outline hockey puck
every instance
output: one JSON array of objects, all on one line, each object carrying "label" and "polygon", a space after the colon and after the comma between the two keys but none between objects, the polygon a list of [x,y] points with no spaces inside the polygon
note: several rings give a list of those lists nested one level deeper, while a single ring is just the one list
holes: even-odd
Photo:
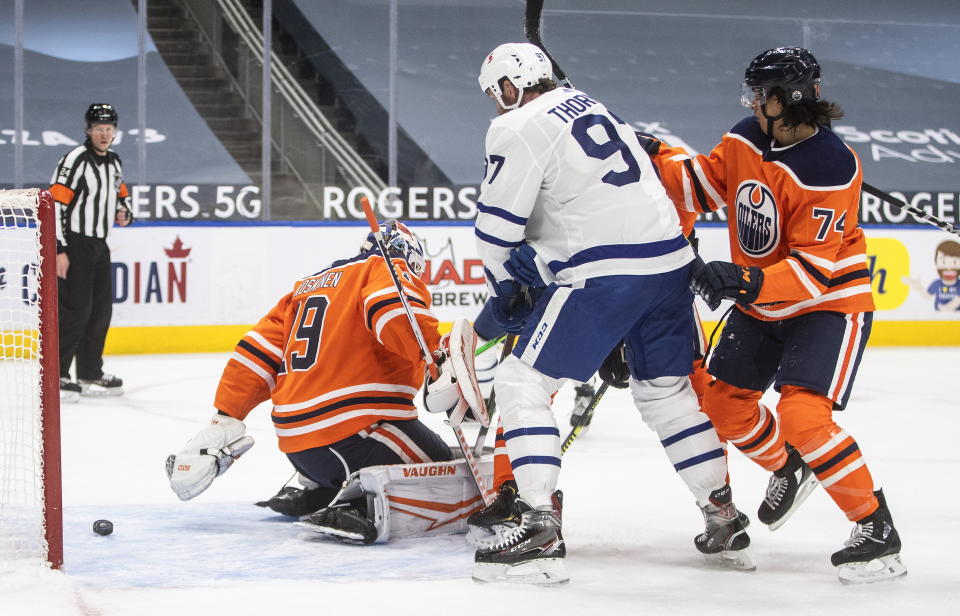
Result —
[{"label": "hockey puck", "polygon": [[96,534],[100,535],[105,536],[112,534],[113,530],[113,524],[108,520],[103,519],[93,522],[93,530]]}]

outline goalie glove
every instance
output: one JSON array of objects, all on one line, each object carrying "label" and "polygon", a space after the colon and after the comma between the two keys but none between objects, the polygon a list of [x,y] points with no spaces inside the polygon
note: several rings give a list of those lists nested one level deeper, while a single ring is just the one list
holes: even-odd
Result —
[{"label": "goalie glove", "polygon": [[455,320],[450,334],[443,337],[435,357],[439,355],[437,362],[440,371],[437,380],[428,380],[424,396],[424,406],[430,413],[446,412],[452,424],[458,424],[465,419],[479,421],[484,426],[488,425],[485,403],[477,381],[474,363],[474,351],[476,344],[476,335],[470,323],[463,318]]},{"label": "goalie glove", "polygon": [[179,453],[168,456],[166,462],[166,470],[171,487],[180,499],[185,501],[194,498],[206,490],[216,477],[226,472],[233,463],[237,459],[252,447],[254,443],[253,437],[244,435],[245,427],[243,422],[232,417],[218,413],[213,418],[210,424],[189,441]]}]

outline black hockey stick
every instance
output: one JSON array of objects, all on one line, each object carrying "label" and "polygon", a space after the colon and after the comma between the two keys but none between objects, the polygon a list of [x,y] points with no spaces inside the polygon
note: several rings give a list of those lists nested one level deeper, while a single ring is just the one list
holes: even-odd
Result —
[{"label": "black hockey stick", "polygon": [[526,5],[524,23],[524,30],[527,40],[542,50],[551,63],[553,71],[561,85],[568,88],[573,88],[573,85],[564,72],[544,46],[540,33],[540,23],[544,0],[527,0]]},{"label": "black hockey stick", "polygon": [[561,456],[565,453],[576,439],[584,430],[591,420],[596,407],[609,387],[609,383],[605,381],[594,394],[586,408],[561,445]]},{"label": "black hockey stick", "polygon": [[862,191],[907,211],[916,217],[945,231],[960,236],[960,231],[953,225],[928,213],[924,210],[918,207],[903,201],[863,181],[862,186]]}]

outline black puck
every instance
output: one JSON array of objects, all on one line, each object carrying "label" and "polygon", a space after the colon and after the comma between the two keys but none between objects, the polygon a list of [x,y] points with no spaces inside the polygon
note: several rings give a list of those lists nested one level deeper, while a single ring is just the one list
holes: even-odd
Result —
[{"label": "black puck", "polygon": [[94,522],[93,525],[93,530],[96,534],[104,536],[112,534],[113,530],[113,524],[108,520],[102,519]]}]

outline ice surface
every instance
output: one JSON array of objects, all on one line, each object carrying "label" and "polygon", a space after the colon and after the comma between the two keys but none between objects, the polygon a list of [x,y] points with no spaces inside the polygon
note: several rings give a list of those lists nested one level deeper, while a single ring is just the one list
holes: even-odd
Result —
[{"label": "ice surface", "polygon": [[[849,407],[836,420],[857,439],[885,493],[904,543],[903,556],[910,575],[892,583],[847,588],[838,583],[828,557],[846,538],[852,526],[819,488],[782,529],[772,533],[755,521],[750,529],[758,571],[749,574],[710,567],[691,542],[703,522],[690,494],[675,475],[653,433],[643,425],[626,392],[612,390],[599,405],[592,429],[571,447],[560,478],[565,494],[564,528],[571,584],[561,589],[475,584],[469,579],[473,555],[459,536],[403,540],[370,547],[341,545],[292,526],[286,519],[251,504],[276,492],[293,472],[276,447],[266,407],[255,410],[247,424],[259,443],[198,499],[182,504],[169,489],[163,467],[166,455],[179,449],[212,415],[211,399],[227,354],[107,357],[105,368],[126,380],[127,394],[117,399],[86,399],[62,409],[65,523],[65,574],[27,570],[0,578],[0,616],[131,616],[372,614],[378,608],[389,614],[586,614],[789,614],[954,614],[960,597],[960,534],[957,530],[960,415],[954,382],[960,349],[868,349]],[[730,457],[735,500],[752,518],[763,495],[767,475],[735,451]],[[555,402],[561,430],[565,430],[574,394],[567,385]],[[116,532],[106,538],[93,534],[91,524],[100,517],[113,521]],[[449,440],[455,442],[435,416],[424,418]]]}]

